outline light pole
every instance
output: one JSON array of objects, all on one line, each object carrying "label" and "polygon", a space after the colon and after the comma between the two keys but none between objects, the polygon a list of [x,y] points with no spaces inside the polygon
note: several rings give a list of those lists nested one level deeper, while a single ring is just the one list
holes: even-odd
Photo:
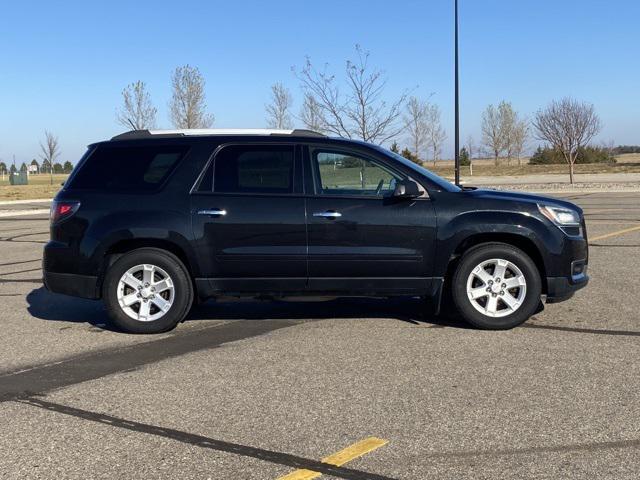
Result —
[{"label": "light pole", "polygon": [[455,57],[455,94],[454,92],[455,100],[455,131],[454,135],[455,151],[455,185],[460,185],[460,160],[459,153],[460,149],[459,140],[459,71],[458,48],[458,0],[454,0],[455,4],[455,51],[454,55]]}]

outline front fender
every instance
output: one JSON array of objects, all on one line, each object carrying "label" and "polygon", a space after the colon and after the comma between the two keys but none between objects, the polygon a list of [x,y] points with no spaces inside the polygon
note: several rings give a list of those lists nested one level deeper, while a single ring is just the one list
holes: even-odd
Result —
[{"label": "front fender", "polygon": [[521,238],[536,247],[548,275],[557,270],[553,263],[555,257],[561,257],[565,244],[565,235],[557,228],[549,228],[548,224],[530,214],[511,211],[480,210],[466,212],[459,214],[447,221],[441,223],[438,231],[435,264],[439,276],[444,276],[447,270],[449,262],[461,245],[467,240],[475,236],[483,236],[494,241],[503,241],[507,243],[515,236]]}]

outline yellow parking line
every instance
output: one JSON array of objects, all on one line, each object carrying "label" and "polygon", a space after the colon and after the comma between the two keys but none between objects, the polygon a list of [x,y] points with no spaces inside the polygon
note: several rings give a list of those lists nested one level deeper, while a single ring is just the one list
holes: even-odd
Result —
[{"label": "yellow parking line", "polygon": [[636,227],[629,228],[613,232],[608,234],[602,235],[592,238],[588,239],[591,241],[597,241],[616,236],[631,232],[640,230],[640,226],[636,226]]},{"label": "yellow parking line", "polygon": [[[389,441],[374,437],[370,437],[349,446],[344,449],[330,455],[320,460],[324,463],[336,466],[340,466],[350,461],[385,445]],[[322,475],[321,473],[305,469],[299,469],[277,479],[278,480],[308,480],[316,478]]]},{"label": "yellow parking line", "polygon": [[590,210],[589,207],[584,207],[585,214],[596,214],[600,213],[617,211],[621,211],[624,209],[616,208],[601,209],[595,210]]}]

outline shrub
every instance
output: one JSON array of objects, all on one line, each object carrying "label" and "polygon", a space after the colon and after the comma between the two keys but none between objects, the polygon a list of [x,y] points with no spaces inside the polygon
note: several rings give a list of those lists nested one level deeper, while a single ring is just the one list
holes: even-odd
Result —
[{"label": "shrub", "polygon": [[615,155],[633,153],[640,153],[640,146],[634,146],[620,145],[622,146],[618,146],[613,149],[613,154]]},{"label": "shrub", "polygon": [[471,163],[469,155],[467,150],[464,146],[460,151],[459,157],[460,159],[460,165],[463,166],[469,166]]},{"label": "shrub", "polygon": [[[576,164],[603,163],[615,163],[616,160],[606,148],[588,146],[579,148],[576,160]],[[566,163],[565,159],[561,152],[555,149],[547,147],[538,147],[528,162],[535,165],[554,164],[562,164]]]},{"label": "shrub", "polygon": [[415,163],[420,164],[419,158],[411,152],[408,148],[404,148],[401,153],[402,156]]}]

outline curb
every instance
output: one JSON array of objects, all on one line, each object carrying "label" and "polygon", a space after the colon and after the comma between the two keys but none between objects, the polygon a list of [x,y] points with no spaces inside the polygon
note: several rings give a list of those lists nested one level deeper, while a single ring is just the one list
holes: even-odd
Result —
[{"label": "curb", "polygon": [[8,210],[0,211],[0,218],[11,217],[25,216],[32,215],[38,215],[49,214],[49,209],[34,209],[30,210]]}]

